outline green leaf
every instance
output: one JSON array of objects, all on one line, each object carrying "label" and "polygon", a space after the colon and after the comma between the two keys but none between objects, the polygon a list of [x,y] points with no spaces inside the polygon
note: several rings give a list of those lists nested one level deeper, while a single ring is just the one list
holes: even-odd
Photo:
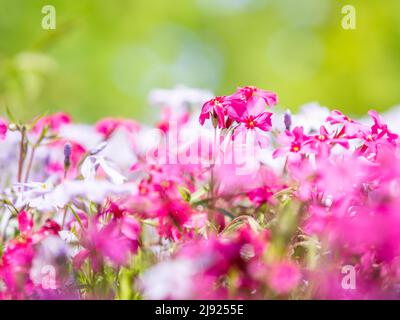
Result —
[{"label": "green leaf", "polygon": [[216,210],[232,219],[236,218],[235,217],[233,214],[225,209],[221,208],[216,208]]},{"label": "green leaf", "polygon": [[17,120],[16,119],[9,108],[7,104],[6,107],[6,112],[7,116],[10,121],[11,122],[15,124],[17,124]]},{"label": "green leaf", "polygon": [[83,231],[84,229],[84,227],[81,220],[79,216],[76,212],[72,207],[73,206],[69,206],[69,208],[73,214],[75,218],[79,224],[82,229]]}]

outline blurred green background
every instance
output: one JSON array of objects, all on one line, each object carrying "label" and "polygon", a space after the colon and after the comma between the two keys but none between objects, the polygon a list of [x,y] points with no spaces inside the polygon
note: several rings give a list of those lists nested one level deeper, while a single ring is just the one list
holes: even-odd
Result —
[{"label": "blurred green background", "polygon": [[[249,84],[276,91],[279,95],[282,106],[294,109],[305,102],[316,101],[331,108],[339,108],[350,113],[359,114],[370,108],[384,110],[400,102],[400,0],[394,0],[195,0],[42,0],[0,0],[0,114],[4,113],[6,103],[19,118],[27,119],[45,111],[68,111],[75,120],[92,122],[104,116],[127,116],[143,120],[151,118],[154,112],[148,107],[147,96],[150,90],[157,87],[168,88],[178,84],[211,89],[217,94],[230,94],[238,86]],[[357,15],[357,30],[344,30],[341,26],[342,15],[341,9],[344,4],[354,4]],[[42,7],[48,4],[55,5],[57,16],[57,30],[42,30]]]}]

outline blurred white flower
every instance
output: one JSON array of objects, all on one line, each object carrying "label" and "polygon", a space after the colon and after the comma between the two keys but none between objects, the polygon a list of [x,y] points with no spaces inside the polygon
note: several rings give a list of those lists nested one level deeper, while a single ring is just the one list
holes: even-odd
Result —
[{"label": "blurred white flower", "polygon": [[172,89],[156,89],[151,91],[149,95],[149,100],[150,104],[154,106],[169,107],[178,112],[182,112],[187,111],[188,107],[192,105],[201,105],[206,101],[212,99],[214,95],[211,91],[190,88],[182,85],[179,85]]},{"label": "blurred white flower", "polygon": [[299,126],[304,126],[304,131],[307,135],[311,132],[319,131],[321,124],[323,124],[330,113],[330,110],[326,107],[320,105],[317,103],[314,102],[303,105],[300,109],[300,112],[292,116],[292,128]]},{"label": "blurred white flower", "polygon": [[192,280],[191,278],[195,272],[195,268],[191,261],[184,259],[176,259],[162,262],[152,267],[145,272],[141,278],[145,298],[156,300],[161,299],[186,299],[191,296],[192,286]]},{"label": "blurred white flower", "polygon": [[100,134],[96,132],[94,126],[87,125],[81,124],[67,124],[60,127],[60,135],[67,140],[79,142],[85,149],[89,150],[94,148],[101,142],[103,138]]}]

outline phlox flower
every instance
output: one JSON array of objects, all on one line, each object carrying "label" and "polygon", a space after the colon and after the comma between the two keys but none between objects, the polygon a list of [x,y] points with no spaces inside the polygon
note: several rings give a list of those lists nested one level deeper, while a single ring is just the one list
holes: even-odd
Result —
[{"label": "phlox flower", "polygon": [[87,180],[95,180],[98,168],[101,168],[105,174],[109,177],[114,184],[119,185],[123,184],[127,180],[115,167],[109,160],[102,156],[89,156],[83,161],[81,168],[81,173],[83,177]]},{"label": "phlox flower", "polygon": [[73,257],[73,264],[76,269],[80,269],[87,258],[94,271],[99,272],[106,258],[117,266],[125,265],[128,261],[129,253],[135,253],[138,247],[138,233],[140,229],[133,217],[126,216],[118,220],[114,219],[104,225],[97,218],[90,222],[87,229],[81,230],[80,243],[84,248]]},{"label": "phlox flower", "polygon": [[274,174],[275,173],[265,166],[263,166],[259,169],[256,180],[259,180],[255,184],[255,188],[247,192],[247,196],[249,197],[250,201],[256,205],[260,205],[269,202],[274,203],[275,201],[271,198],[275,193],[285,188],[285,184],[284,184],[279,180],[278,176]]},{"label": "phlox flower", "polygon": [[295,155],[295,156],[310,153],[312,150],[308,142],[310,139],[310,137],[304,134],[304,129],[301,127],[295,127],[292,131],[286,130],[278,136],[278,142],[281,146],[274,151],[273,156],[274,158],[282,156]]},{"label": "phlox flower", "polygon": [[327,117],[326,121],[332,125],[340,125],[340,135],[341,135],[345,134],[347,137],[352,138],[356,137],[357,133],[366,129],[367,129],[367,127],[359,122],[350,118],[339,111],[337,110],[333,110],[329,116]]},{"label": "phlox flower", "polygon": [[378,150],[378,146],[385,144],[391,146],[395,147],[398,136],[397,134],[391,132],[388,127],[383,121],[383,120],[376,111],[370,110],[368,113],[373,120],[373,124],[370,130],[359,131],[357,136],[362,139],[364,144],[360,149],[360,153],[370,152],[371,153],[376,154]]},{"label": "phlox flower", "polygon": [[30,271],[36,252],[36,246],[45,239],[50,236],[57,236],[60,230],[60,226],[52,220],[46,220],[45,224],[36,231],[33,231],[33,216],[28,212],[22,211],[18,214],[18,218],[20,233],[20,237],[10,240],[7,244],[4,252],[1,258],[0,265],[0,278],[4,283],[6,287],[6,297],[13,299],[24,299],[33,294],[36,289],[30,277]]},{"label": "phlox flower", "polygon": [[140,126],[136,121],[127,119],[111,118],[105,118],[96,123],[95,128],[98,133],[102,134],[105,139],[108,139],[115,131],[116,130],[120,128],[124,130],[129,133],[134,133],[139,131],[140,127]]},{"label": "phlox flower", "polygon": [[246,87],[238,88],[236,93],[231,96],[232,99],[239,99],[244,103],[250,108],[258,104],[261,99],[267,106],[272,107],[278,103],[277,95],[273,92],[260,89],[254,86],[244,86]]},{"label": "phlox flower", "polygon": [[48,116],[45,116],[41,118],[37,121],[32,129],[32,131],[36,134],[40,133],[43,129],[43,128],[47,127],[52,131],[58,133],[62,126],[66,125],[70,123],[71,123],[71,117],[67,114],[63,112],[59,112]]},{"label": "phlox flower", "polygon": [[310,136],[310,140],[306,142],[312,149],[315,154],[319,155],[323,155],[330,151],[331,148],[336,145],[339,145],[348,150],[350,146],[348,140],[345,138],[336,137],[329,133],[325,127],[326,126],[321,126],[318,133]]},{"label": "phlox flower", "polygon": [[8,125],[6,121],[4,119],[0,118],[0,140],[4,140],[6,138],[6,134],[8,129]]},{"label": "phlox flower", "polygon": [[211,116],[217,120],[218,128],[226,128],[227,126],[225,118],[228,113],[228,108],[231,104],[231,101],[225,96],[218,96],[206,102],[202,107],[199,119],[201,125],[203,125],[207,119]]}]

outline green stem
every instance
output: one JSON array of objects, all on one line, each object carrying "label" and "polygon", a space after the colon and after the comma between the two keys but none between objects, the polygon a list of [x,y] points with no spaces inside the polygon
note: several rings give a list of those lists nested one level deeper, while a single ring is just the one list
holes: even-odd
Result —
[{"label": "green stem", "polygon": [[25,136],[26,135],[25,130],[23,127],[21,130],[21,135],[19,155],[18,170],[17,179],[19,184],[22,180],[22,175],[24,160],[25,156],[24,152]]},{"label": "green stem", "polygon": [[25,180],[24,178],[25,183],[28,182],[29,176],[30,176],[30,172],[32,167],[34,156],[35,156],[36,146],[33,146],[32,149],[29,160],[27,170],[25,176]]}]

